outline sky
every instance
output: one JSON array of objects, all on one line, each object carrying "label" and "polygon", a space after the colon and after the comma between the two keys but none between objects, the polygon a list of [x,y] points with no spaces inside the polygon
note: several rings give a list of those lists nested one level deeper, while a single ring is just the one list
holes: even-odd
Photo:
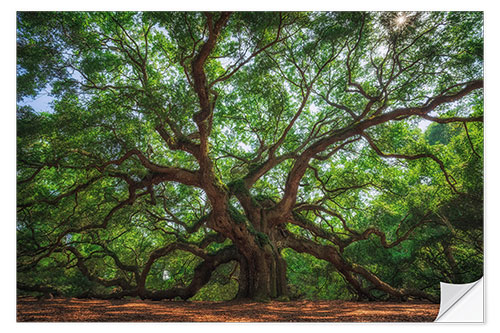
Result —
[{"label": "sky", "polygon": [[35,110],[39,112],[50,112],[54,110],[50,104],[53,99],[52,97],[45,93],[46,94],[41,94],[36,97],[37,98],[31,99],[26,99],[22,102],[18,104],[22,106],[27,105],[28,105],[32,107]]}]

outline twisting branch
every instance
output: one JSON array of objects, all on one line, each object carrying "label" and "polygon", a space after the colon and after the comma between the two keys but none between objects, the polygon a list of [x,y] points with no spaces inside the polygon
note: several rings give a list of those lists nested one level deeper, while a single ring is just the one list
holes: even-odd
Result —
[{"label": "twisting branch", "polygon": [[425,218],[429,215],[423,218],[417,223],[410,227],[404,234],[393,241],[389,243],[387,242],[387,238],[386,234],[382,231],[378,229],[374,228],[369,228],[364,231],[360,234],[358,234],[350,238],[347,242],[348,244],[356,242],[362,240],[368,239],[372,234],[378,236],[380,239],[381,245],[385,248],[390,248],[394,247],[398,245],[402,242],[408,239],[415,229],[427,223],[434,222]]},{"label": "twisting branch", "polygon": [[313,204],[309,204],[305,204],[296,205],[298,206],[293,210],[298,212],[301,211],[314,211],[326,213],[326,214],[336,218],[341,221],[344,230],[348,232],[349,234],[353,235],[357,235],[358,233],[354,230],[348,227],[347,222],[344,217],[340,214],[336,212],[322,206]]},{"label": "twisting branch", "polygon": [[74,189],[65,193],[59,195],[53,198],[44,198],[22,204],[18,204],[18,208],[21,209],[37,204],[43,203],[51,205],[56,205],[63,199],[70,196],[75,195],[79,192],[87,188],[103,177],[102,175],[101,175],[90,178],[87,182],[77,185]]},{"label": "twisting branch", "polygon": [[[288,176],[282,200],[278,203],[272,211],[272,215],[277,223],[285,223],[287,215],[291,212],[295,203],[297,193],[301,178],[302,178],[309,166],[309,161],[314,155],[327,149],[334,143],[348,139],[353,136],[360,135],[367,129],[392,120],[401,120],[413,115],[424,115],[430,112],[440,105],[453,102],[461,98],[474,91],[483,87],[483,80],[477,80],[463,83],[463,88],[452,94],[442,93],[430,99],[420,107],[403,108],[399,108],[392,111],[357,122],[345,128],[335,131],[330,135],[317,141],[312,144],[297,158],[293,167]],[[458,192],[451,182],[450,177],[447,177],[447,180],[456,193]],[[441,169],[445,172],[444,167],[439,159],[434,160],[439,164]]]},{"label": "twisting branch", "polygon": [[[289,223],[291,223],[311,232],[313,235],[324,239],[329,241],[338,246],[340,254],[342,253],[344,248],[348,245],[344,240],[339,238],[335,231],[329,232],[314,223],[298,213],[295,213]],[[298,207],[296,210],[297,212],[306,209],[303,207]],[[342,218],[343,224],[344,222]]]},{"label": "twisting branch", "polygon": [[[236,249],[232,246],[223,248],[214,254],[207,254],[202,250],[191,245],[180,243],[172,243],[167,246],[152,252],[141,273],[137,289],[140,296],[144,298],[150,298],[156,300],[168,298],[180,297],[184,299],[187,299],[195,295],[198,290],[209,281],[211,274],[220,264],[228,262],[237,258],[237,254]],[[162,291],[150,291],[146,289],[145,284],[146,279],[153,264],[157,259],[166,255],[177,249],[190,252],[204,259],[204,261],[195,268],[194,276],[190,285],[185,288],[174,288]]]},{"label": "twisting branch", "polygon": [[473,152],[477,157],[481,159],[481,156],[475,151],[474,146],[471,139],[468,131],[467,122],[465,121],[463,121],[464,129],[465,127],[466,135],[467,137],[471,148]]},{"label": "twisting branch", "polygon": [[37,168],[33,174],[29,177],[25,179],[17,181],[17,185],[25,184],[23,183],[31,182],[42,170],[45,166],[46,165],[41,165],[41,166]]},{"label": "twisting branch", "polygon": [[418,154],[414,155],[398,154],[387,154],[381,151],[377,145],[373,141],[369,135],[365,133],[360,134],[366,139],[369,144],[375,151],[378,155],[384,158],[391,158],[413,160],[425,158],[429,158],[433,160],[438,164],[444,175],[447,182],[455,193],[460,194],[460,192],[455,188],[456,180],[450,175],[449,175],[442,161],[434,155],[430,153]]},{"label": "twisting branch", "polygon": [[483,122],[484,118],[483,116],[475,117],[454,117],[440,118],[431,116],[427,114],[420,114],[422,115],[418,115],[418,116],[427,120],[442,124],[454,122],[460,122],[464,123],[471,122]]},{"label": "twisting branch", "polygon": [[154,128],[162,138],[171,150],[182,150],[187,152],[198,158],[200,157],[200,146],[194,143],[187,137],[180,132],[173,123],[167,120],[170,126],[174,131],[175,136],[173,137],[169,134],[163,125],[158,125]]},{"label": "twisting branch", "polygon": [[202,46],[199,52],[192,61],[192,73],[194,88],[198,96],[201,108],[201,111],[195,115],[195,121],[200,124],[209,117],[212,111],[209,98],[209,88],[207,84],[204,68],[205,63],[216,44],[216,41],[223,27],[229,19],[230,13],[223,12],[215,23],[212,22],[212,13],[206,13],[207,19],[207,23],[209,31],[209,35],[207,41]]},{"label": "twisting branch", "polygon": [[317,258],[330,262],[346,279],[355,289],[359,294],[370,299],[374,299],[369,290],[363,287],[355,277],[355,275],[361,276],[372,284],[372,288],[380,290],[392,297],[402,299],[408,297],[415,297],[423,299],[427,299],[433,302],[439,302],[436,298],[420,290],[408,289],[398,289],[391,286],[383,281],[370,271],[354,263],[350,263],[346,261],[335,247],[331,245],[323,245],[307,239],[299,237],[284,229],[286,235],[285,240],[286,246],[291,248],[298,252],[311,254]]},{"label": "twisting branch", "polygon": [[85,276],[91,281],[96,282],[106,287],[116,286],[120,286],[124,290],[128,289],[132,289],[131,285],[123,277],[119,277],[111,280],[104,279],[91,273],[87,266],[86,267],[85,261],[89,259],[89,257],[84,257],[75,247],[67,246],[62,250],[66,250],[70,252],[76,257],[77,261],[77,266],[81,273]]},{"label": "twisting branch", "polygon": [[131,149],[120,158],[115,160],[112,160],[93,166],[101,171],[104,171],[105,167],[109,165],[119,165],[129,158],[134,155],[137,156],[142,165],[154,174],[157,182],[166,180],[174,181],[188,185],[201,186],[199,181],[198,172],[180,168],[170,167],[159,165],[150,161],[139,149]]},{"label": "twisting branch", "polygon": [[[341,50],[337,54],[333,48],[331,54],[329,57],[318,69],[316,73],[309,83],[305,88],[304,92],[301,86],[302,94],[302,100],[300,105],[297,111],[294,116],[290,121],[280,137],[269,149],[269,155],[274,155],[277,149],[282,145],[286,138],[289,132],[301,114],[305,107],[308,101],[314,85],[315,83],[327,66],[339,56],[341,52]],[[302,79],[306,84],[306,79],[304,73],[300,69],[300,67],[296,65],[301,73]]]}]

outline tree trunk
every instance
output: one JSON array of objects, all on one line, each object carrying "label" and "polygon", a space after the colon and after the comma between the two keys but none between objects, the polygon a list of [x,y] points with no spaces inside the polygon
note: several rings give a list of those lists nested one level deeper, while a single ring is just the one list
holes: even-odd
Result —
[{"label": "tree trunk", "polygon": [[241,254],[240,263],[239,290],[236,298],[248,298],[256,300],[266,300],[281,297],[287,295],[286,266],[286,262],[282,257],[279,250],[273,243],[266,243],[249,251],[241,251],[245,254]]},{"label": "tree trunk", "polygon": [[230,225],[218,224],[211,224],[212,228],[230,238],[238,250],[240,270],[239,277],[239,289],[236,298],[247,298],[257,300],[267,300],[287,296],[286,263],[281,254],[280,241],[282,237],[277,230],[270,225],[264,216],[262,206],[255,207],[250,201],[249,197],[241,196],[239,198],[245,208],[252,207],[243,214],[235,210],[231,210],[228,218],[212,219],[212,221],[227,221]]}]

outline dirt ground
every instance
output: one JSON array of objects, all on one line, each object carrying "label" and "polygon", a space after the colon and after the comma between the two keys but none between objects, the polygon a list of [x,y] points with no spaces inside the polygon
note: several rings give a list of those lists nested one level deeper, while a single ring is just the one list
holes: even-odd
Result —
[{"label": "dirt ground", "polygon": [[133,322],[317,322],[418,322],[433,321],[439,312],[439,304],[419,303],[359,302],[333,301],[302,301],[280,302],[275,301],[266,303],[236,301],[224,302],[144,301],[136,299],[124,300],[98,300],[92,299],[86,300],[71,298],[60,298],[39,301],[35,298],[23,297],[17,300],[17,322],[24,322]]}]

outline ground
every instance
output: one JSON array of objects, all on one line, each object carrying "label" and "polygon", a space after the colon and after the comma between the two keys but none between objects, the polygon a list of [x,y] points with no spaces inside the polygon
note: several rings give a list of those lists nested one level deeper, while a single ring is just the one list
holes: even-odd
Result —
[{"label": "ground", "polygon": [[49,321],[80,322],[86,321],[95,322],[313,322],[317,321],[330,322],[394,322],[409,321],[414,322],[433,321],[439,312],[439,305],[427,303],[355,302],[339,301],[303,301],[280,302],[276,301],[265,303],[243,301],[221,302],[145,301],[137,299],[119,300],[107,300],[63,298],[40,300],[30,297],[19,297],[17,304],[17,322]]}]

